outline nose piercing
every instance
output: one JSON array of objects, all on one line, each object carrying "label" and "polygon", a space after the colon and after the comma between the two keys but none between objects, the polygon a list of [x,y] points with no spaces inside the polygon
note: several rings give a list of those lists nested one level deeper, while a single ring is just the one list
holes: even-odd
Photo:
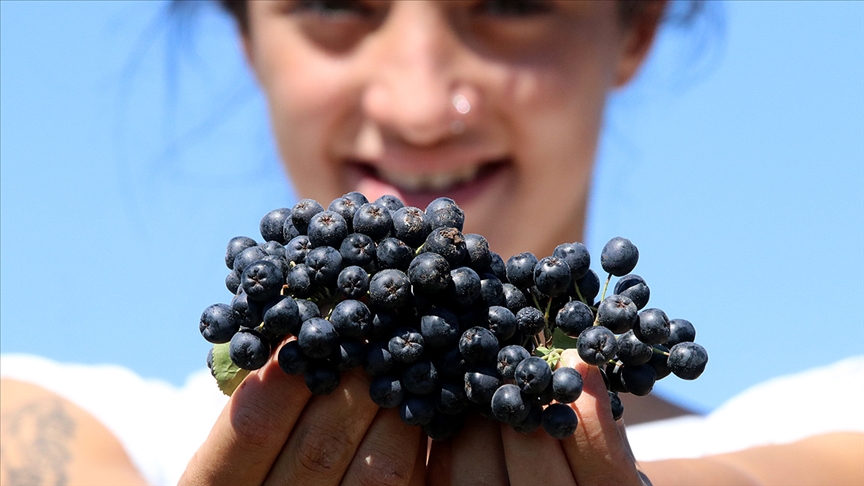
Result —
[{"label": "nose piercing", "polygon": [[466,114],[470,111],[471,107],[469,102],[466,97],[460,94],[456,94],[453,98],[452,102],[457,111],[461,114]]},{"label": "nose piercing", "polygon": [[[462,94],[457,94],[452,98],[452,103],[457,112],[461,115],[467,114],[471,109],[470,101]],[[450,127],[451,132],[456,135],[463,133],[466,127],[464,121],[460,119],[456,119],[451,122]]]}]

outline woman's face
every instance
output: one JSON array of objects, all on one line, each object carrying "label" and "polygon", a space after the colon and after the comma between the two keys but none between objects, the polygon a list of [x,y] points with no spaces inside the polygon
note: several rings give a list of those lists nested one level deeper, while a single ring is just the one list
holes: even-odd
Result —
[{"label": "woman's face", "polygon": [[516,252],[529,251],[546,257],[558,243],[580,240],[606,93],[631,76],[645,50],[634,44],[632,30],[622,27],[615,2],[539,1],[530,0],[412,1],[289,0],[249,2],[249,28],[244,40],[249,60],[266,95],[279,151],[299,195],[327,203],[350,191],[362,191],[371,201],[386,193],[398,196],[408,205],[424,208],[431,200],[445,195],[454,199],[466,213],[465,232],[482,233],[505,260]]}]

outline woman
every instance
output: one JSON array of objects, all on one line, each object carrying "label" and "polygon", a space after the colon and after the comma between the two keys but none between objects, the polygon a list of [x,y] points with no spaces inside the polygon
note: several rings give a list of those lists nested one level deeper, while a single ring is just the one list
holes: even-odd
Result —
[{"label": "woman", "polygon": [[[558,243],[581,240],[592,168],[605,101],[610,91],[630,81],[648,51],[664,7],[663,3],[506,1],[433,2],[355,2],[301,0],[268,2],[225,1],[238,21],[249,62],[269,102],[274,133],[285,165],[300,195],[326,202],[355,189],[373,199],[388,192],[419,208],[438,195],[454,196],[468,216],[466,230],[486,235],[495,251],[507,256],[524,250],[547,256]],[[586,390],[576,404],[581,423],[573,439],[556,441],[540,432],[527,437],[478,417],[454,442],[434,443],[429,451],[419,428],[406,427],[392,410],[380,410],[367,399],[368,381],[360,372],[346,375],[336,393],[312,398],[302,381],[286,375],[272,362],[249,377],[234,395],[182,477],[181,484],[301,484],[378,483],[389,484],[454,483],[477,484],[645,484],[647,475],[654,484],[787,484],[808,474],[829,485],[854,480],[861,449],[861,434],[822,436],[789,445],[686,461],[634,462],[622,424],[613,421],[600,375],[570,355],[564,360],[584,373]],[[102,478],[134,480],[135,472],[121,454],[103,463]],[[87,443],[115,449],[118,444],[102,431]],[[98,430],[86,417],[72,414],[81,431]],[[4,382],[4,401],[18,396]]]}]

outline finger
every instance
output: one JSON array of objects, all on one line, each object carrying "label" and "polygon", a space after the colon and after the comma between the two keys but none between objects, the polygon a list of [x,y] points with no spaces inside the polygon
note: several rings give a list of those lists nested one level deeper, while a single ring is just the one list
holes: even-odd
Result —
[{"label": "finger", "polygon": [[450,462],[449,483],[454,486],[462,486],[503,485],[508,483],[501,433],[498,424],[477,414],[467,417],[464,428],[452,440],[449,462]]},{"label": "finger", "polygon": [[274,355],[262,369],[251,372],[235,391],[216,422],[207,439],[192,458],[179,484],[240,485],[259,485],[263,482],[311,395],[302,378],[288,375],[281,370]]},{"label": "finger", "polygon": [[538,484],[538,471],[542,471],[543,476],[542,485],[547,486],[576,486],[567,458],[562,448],[560,441],[551,437],[541,428],[530,434],[522,434],[506,424],[501,424],[501,433],[509,478],[510,486],[528,486]]},{"label": "finger", "polygon": [[433,440],[430,444],[430,448],[426,471],[426,484],[438,486],[451,486],[450,477],[452,466],[452,440],[438,441]]},{"label": "finger", "polygon": [[584,364],[574,349],[564,351],[562,359],[565,365],[575,368],[583,376],[583,391],[578,400],[571,404],[578,416],[578,424],[575,435],[560,441],[578,485],[583,486],[614,484],[624,485],[631,484],[637,485],[641,482],[625,438],[621,434],[612,416],[608,395],[602,375],[597,367]]},{"label": "finger", "polygon": [[409,486],[425,486],[426,482],[426,464],[428,457],[431,440],[424,434],[420,434],[416,459]]},{"label": "finger", "polygon": [[311,398],[285,444],[264,484],[312,484],[323,486],[339,484],[354,455],[376,414],[378,407],[369,397],[369,379],[360,368],[342,374],[339,386],[330,394]]},{"label": "finger", "polygon": [[[362,441],[341,483],[348,485],[364,485],[403,486],[409,484],[415,472],[415,464],[419,463],[425,466],[425,438],[420,427],[410,426],[403,422],[397,409],[379,409],[368,431]],[[421,438],[423,442],[423,455],[418,461]],[[421,479],[424,472],[421,468],[419,475]]]}]

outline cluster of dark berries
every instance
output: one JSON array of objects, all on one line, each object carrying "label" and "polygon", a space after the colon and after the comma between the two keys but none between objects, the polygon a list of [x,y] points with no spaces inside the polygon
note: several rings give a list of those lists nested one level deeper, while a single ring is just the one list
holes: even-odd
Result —
[{"label": "cluster of dark berries", "polygon": [[[519,253],[505,263],[480,234],[463,234],[464,212],[449,198],[437,198],[425,210],[407,206],[391,195],[371,202],[355,191],[333,201],[326,209],[314,200],[304,199],[293,207],[271,211],[259,222],[264,243],[242,236],[229,241],[224,263],[231,269],[225,283],[234,296],[230,304],[213,304],[202,313],[199,328],[206,341],[216,344],[207,359],[216,380],[227,380],[244,371],[261,368],[275,351],[280,366],[287,374],[302,375],[312,394],[329,394],[339,385],[341,372],[360,367],[371,377],[370,398],[382,408],[398,407],[405,423],[422,426],[430,438],[443,440],[455,434],[472,411],[504,422],[521,432],[530,433],[542,426],[552,437],[563,438],[574,433],[578,417],[569,405],[582,393],[582,376],[573,368],[555,366],[563,347],[576,347],[584,362],[598,366],[606,378],[614,417],[624,413],[617,392],[647,395],[656,380],[673,373],[684,379],[696,379],[706,366],[707,353],[694,341],[696,331],[687,320],[669,319],[660,309],[644,309],[650,294],[644,279],[631,273],[638,259],[638,250],[628,239],[614,238],[602,249],[601,264],[608,276],[600,295],[601,279],[590,268],[590,255],[582,243],[560,244],[551,256],[538,260],[532,253]],[[609,297],[604,297],[612,275],[620,277]],[[216,365],[219,356],[227,356],[228,369]]]}]

